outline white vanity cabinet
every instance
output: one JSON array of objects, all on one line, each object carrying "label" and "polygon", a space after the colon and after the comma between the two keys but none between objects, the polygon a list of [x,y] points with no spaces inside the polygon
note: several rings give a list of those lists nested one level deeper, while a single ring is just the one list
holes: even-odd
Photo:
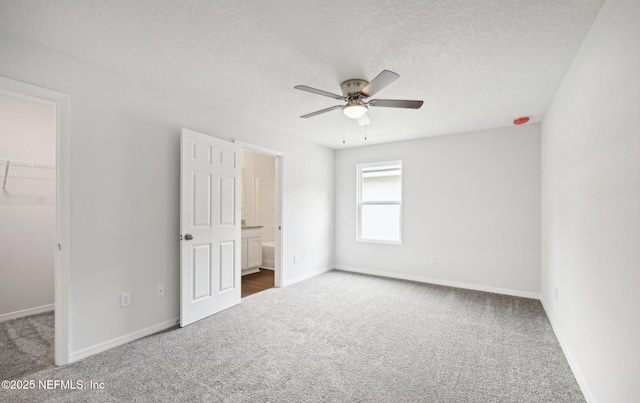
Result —
[{"label": "white vanity cabinet", "polygon": [[[248,239],[246,238],[241,238],[241,273],[245,275],[245,271],[247,271],[248,267],[248,251],[247,247],[248,243]],[[244,230],[243,232],[243,237],[244,235]]]},{"label": "white vanity cabinet", "polygon": [[261,234],[262,226],[257,226],[253,227],[243,227],[241,233],[241,267],[242,275],[254,273],[258,271],[259,267],[262,263],[262,251]]}]

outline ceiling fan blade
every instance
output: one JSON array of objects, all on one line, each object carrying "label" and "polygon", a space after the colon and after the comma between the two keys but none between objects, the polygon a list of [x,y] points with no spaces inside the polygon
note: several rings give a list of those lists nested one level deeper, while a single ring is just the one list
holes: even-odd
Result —
[{"label": "ceiling fan blade", "polygon": [[298,85],[293,88],[303,91],[311,93],[328,97],[340,100],[344,100],[343,96],[331,93],[321,90],[310,87],[303,85]]},{"label": "ceiling fan blade", "polygon": [[359,92],[366,97],[370,97],[398,79],[399,75],[395,73],[388,70],[384,70]]},{"label": "ceiling fan blade", "polygon": [[372,100],[368,102],[368,106],[380,107],[403,108],[415,109],[419,109],[423,104],[423,100],[393,100],[379,99],[377,100]]},{"label": "ceiling fan blade", "polygon": [[358,117],[357,122],[359,126],[363,126],[371,123],[366,113],[359,118]]},{"label": "ceiling fan blade", "polygon": [[299,116],[302,118],[308,118],[321,114],[337,109],[340,109],[344,106],[340,105],[338,105],[331,107],[327,108],[314,112],[305,115]]}]

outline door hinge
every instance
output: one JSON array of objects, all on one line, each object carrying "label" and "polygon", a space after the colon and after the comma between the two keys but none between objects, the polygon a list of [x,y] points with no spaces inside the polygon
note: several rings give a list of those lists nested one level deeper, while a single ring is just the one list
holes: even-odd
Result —
[{"label": "door hinge", "polygon": [[57,243],[57,247],[60,252],[61,250],[61,244],[59,243]]},{"label": "door hinge", "polygon": [[180,241],[184,240],[183,239],[183,235],[181,233],[180,237]]}]

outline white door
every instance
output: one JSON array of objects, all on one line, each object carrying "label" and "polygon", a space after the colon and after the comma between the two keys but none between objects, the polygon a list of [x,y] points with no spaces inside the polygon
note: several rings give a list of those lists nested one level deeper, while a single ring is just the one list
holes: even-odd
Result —
[{"label": "white door", "polygon": [[182,327],[240,303],[241,299],[240,248],[241,229],[240,222],[240,148],[236,144],[183,128],[181,142],[181,292],[180,325]]}]

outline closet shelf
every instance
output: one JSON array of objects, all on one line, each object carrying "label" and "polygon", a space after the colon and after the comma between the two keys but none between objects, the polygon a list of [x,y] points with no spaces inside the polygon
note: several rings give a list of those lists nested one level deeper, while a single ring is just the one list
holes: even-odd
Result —
[{"label": "closet shelf", "polygon": [[55,180],[55,165],[37,163],[20,161],[6,160],[0,160],[0,180],[2,183],[2,190],[6,190],[8,178],[17,179],[29,179],[50,181]]}]

